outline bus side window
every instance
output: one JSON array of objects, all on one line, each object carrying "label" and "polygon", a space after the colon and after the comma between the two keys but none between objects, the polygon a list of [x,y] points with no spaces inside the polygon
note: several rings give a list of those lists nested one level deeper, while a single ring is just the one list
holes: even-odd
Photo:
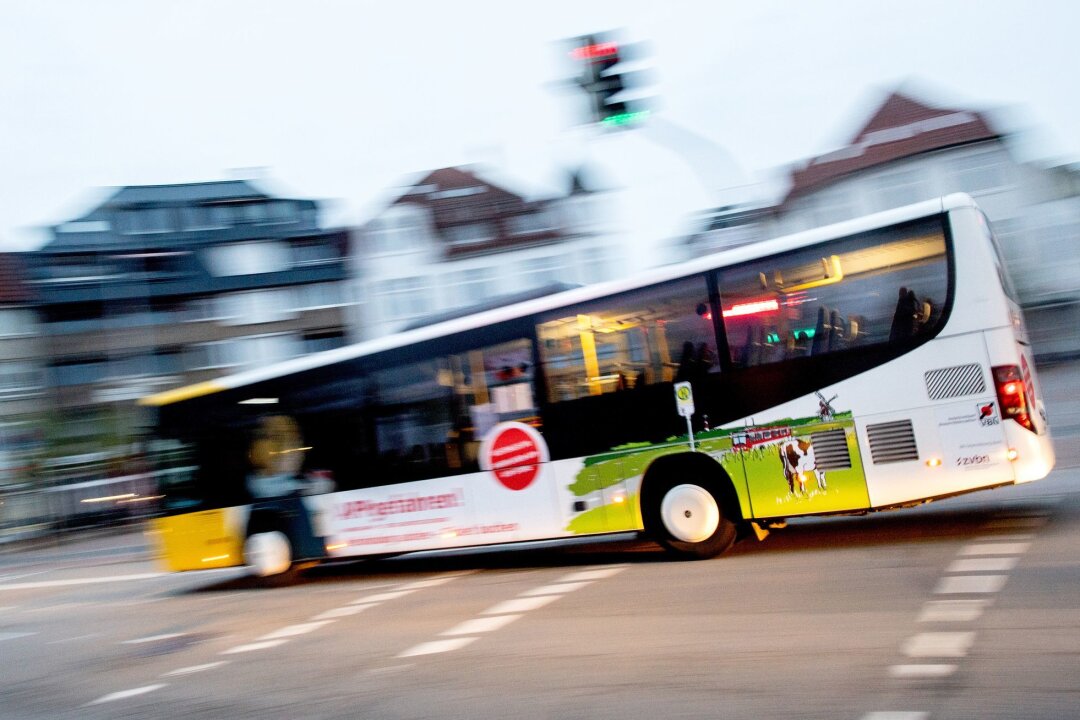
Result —
[{"label": "bus side window", "polygon": [[716,353],[716,338],[706,283],[704,277],[693,277],[631,292],[602,301],[557,311],[542,321],[537,328],[549,402],[553,403],[626,390],[640,389],[654,384],[693,379],[717,372],[720,367]]},{"label": "bus side window", "polygon": [[948,295],[948,276],[944,236],[940,229],[919,225],[838,239],[824,245],[762,259],[718,271],[724,328],[734,367],[750,367],[803,357],[824,355],[874,344],[905,344],[937,327],[941,314],[940,302]]},{"label": "bus side window", "polygon": [[539,427],[540,422],[535,395],[535,379],[531,341],[522,339],[372,372],[375,394],[372,402],[379,469],[380,482],[398,482],[436,477],[478,470],[478,448],[483,437],[499,422],[516,421]]}]

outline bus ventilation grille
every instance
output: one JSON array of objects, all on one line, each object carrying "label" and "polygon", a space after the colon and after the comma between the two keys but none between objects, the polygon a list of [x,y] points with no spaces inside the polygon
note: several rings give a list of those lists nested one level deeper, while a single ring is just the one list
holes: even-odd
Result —
[{"label": "bus ventilation grille", "polygon": [[879,464],[917,460],[918,455],[912,422],[908,420],[866,426],[873,463]]},{"label": "bus ventilation grille", "polygon": [[812,433],[811,439],[817,470],[828,470],[847,469],[852,467],[850,454],[845,432],[842,428],[822,432]]},{"label": "bus ventilation grille", "polygon": [[958,397],[979,394],[985,392],[985,386],[982,367],[978,363],[929,371],[924,374],[929,398],[933,400]]}]

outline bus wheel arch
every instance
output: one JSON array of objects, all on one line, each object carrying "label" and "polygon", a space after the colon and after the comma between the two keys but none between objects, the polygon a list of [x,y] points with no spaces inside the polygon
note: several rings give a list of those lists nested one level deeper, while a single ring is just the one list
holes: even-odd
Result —
[{"label": "bus wheel arch", "polygon": [[674,555],[688,559],[704,559],[714,557],[729,549],[736,539],[742,521],[739,501],[730,477],[714,459],[699,453],[680,453],[659,458],[650,465],[642,480],[640,507],[645,533]]}]

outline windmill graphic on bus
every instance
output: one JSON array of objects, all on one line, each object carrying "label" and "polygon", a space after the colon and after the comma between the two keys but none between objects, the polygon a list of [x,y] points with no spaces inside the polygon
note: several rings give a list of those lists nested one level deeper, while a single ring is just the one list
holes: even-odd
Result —
[{"label": "windmill graphic on bus", "polygon": [[832,398],[826,399],[821,392],[815,391],[815,395],[819,398],[819,416],[822,421],[833,421],[836,412],[831,403],[839,396],[834,394]]}]

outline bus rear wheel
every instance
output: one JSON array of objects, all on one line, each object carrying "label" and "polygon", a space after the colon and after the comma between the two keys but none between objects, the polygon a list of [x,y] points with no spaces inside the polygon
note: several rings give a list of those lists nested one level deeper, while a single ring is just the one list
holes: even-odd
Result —
[{"label": "bus rear wheel", "polygon": [[648,506],[644,508],[646,531],[666,549],[677,556],[688,559],[705,559],[717,556],[730,548],[735,541],[737,533],[736,525],[724,515],[722,502],[708,484],[693,479],[685,481],[669,480],[651,489]]}]

